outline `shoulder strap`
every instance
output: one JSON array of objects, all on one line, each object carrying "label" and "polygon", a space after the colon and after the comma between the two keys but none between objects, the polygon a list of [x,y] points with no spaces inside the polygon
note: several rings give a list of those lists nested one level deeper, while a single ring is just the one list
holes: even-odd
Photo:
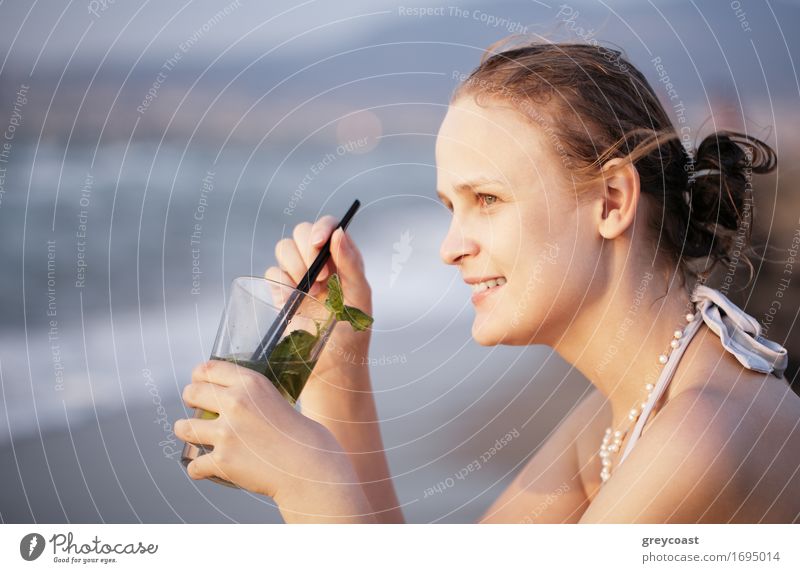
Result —
[{"label": "shoulder strap", "polygon": [[720,338],[723,346],[736,357],[739,362],[749,369],[764,373],[769,373],[782,378],[788,363],[788,352],[784,347],[761,336],[761,326],[758,321],[735,305],[721,292],[703,285],[697,285],[691,299],[696,301],[706,323]]},{"label": "shoulder strap", "polygon": [[625,448],[617,465],[621,464],[630,452],[640,436],[649,416],[670,382],[679,362],[689,343],[698,330],[702,322],[696,314],[694,319],[685,330],[681,340],[680,346],[671,352],[668,360],[661,372],[661,373],[629,437]]},{"label": "shoulder strap", "polygon": [[720,337],[723,347],[736,357],[739,362],[749,369],[764,373],[770,373],[778,377],[782,377],[788,363],[788,352],[784,347],[761,336],[761,327],[757,320],[746,313],[734,304],[721,292],[704,285],[697,285],[691,295],[702,320],[695,318],[685,331],[681,345],[672,352],[629,438],[618,465],[624,461],[639,438],[650,414],[671,380],[678,363],[689,343],[703,322]]}]

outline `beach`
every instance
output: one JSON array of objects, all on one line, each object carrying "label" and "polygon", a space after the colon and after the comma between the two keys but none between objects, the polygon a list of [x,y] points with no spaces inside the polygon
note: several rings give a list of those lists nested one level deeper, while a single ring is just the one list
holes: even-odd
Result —
[{"label": "beach", "polygon": [[[551,357],[550,378],[534,374],[547,351],[543,348],[516,349],[521,359],[510,365],[511,349],[467,378],[432,379],[405,392],[402,387],[414,382],[387,365],[373,367],[373,375],[389,462],[407,522],[474,522],[511,480],[585,388],[578,376]],[[271,499],[204,480],[191,481],[178,460],[182,443],[171,434],[169,424],[185,415],[181,401],[174,395],[153,403],[81,417],[79,422],[11,439],[0,448],[0,517],[4,523],[279,523],[283,520]],[[449,389],[459,391],[445,400],[436,400]],[[504,362],[509,371],[501,375],[499,364]],[[484,375],[494,369],[496,378]]]}]

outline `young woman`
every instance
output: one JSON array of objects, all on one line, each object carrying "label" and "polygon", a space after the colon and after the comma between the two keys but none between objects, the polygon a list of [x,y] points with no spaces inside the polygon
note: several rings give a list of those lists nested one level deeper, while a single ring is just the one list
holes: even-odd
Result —
[{"label": "young woman", "polygon": [[[457,88],[437,137],[436,151],[438,194],[453,216],[440,251],[444,263],[456,266],[473,289],[473,338],[482,345],[549,345],[584,374],[595,388],[567,417],[482,518],[482,522],[796,522],[800,520],[800,401],[782,376],[787,361],[785,348],[761,337],[758,323],[706,283],[713,269],[733,269],[751,231],[751,175],[774,170],[776,156],[766,144],[746,135],[716,131],[695,149],[686,148],[645,77],[616,51],[583,44],[531,44],[502,51],[490,49],[478,68]],[[183,395],[188,405],[221,413],[217,420],[180,420],[175,426],[178,437],[215,448],[188,466],[192,478],[220,475],[250,490],[273,497],[287,521],[334,521],[401,522],[403,517],[387,467],[367,366],[339,359],[324,353],[302,395],[303,416],[295,411],[261,375],[228,363],[211,361],[197,367]],[[313,223],[302,223],[276,247],[278,266],[267,269],[266,277],[295,285],[337,223],[328,215]],[[348,303],[371,313],[371,295],[359,249],[339,229],[332,235],[332,260],[311,293],[324,297],[323,282],[331,271],[339,272]],[[332,335],[336,347],[367,356],[371,336],[341,323]],[[540,264],[546,254],[556,264]]]}]

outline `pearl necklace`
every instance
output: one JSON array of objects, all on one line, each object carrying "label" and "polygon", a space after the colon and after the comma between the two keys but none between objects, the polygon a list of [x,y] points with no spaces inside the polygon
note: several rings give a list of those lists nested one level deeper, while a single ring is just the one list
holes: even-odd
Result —
[{"label": "pearl necklace", "polygon": [[[611,457],[619,451],[622,441],[630,428],[638,419],[651,396],[655,386],[651,383],[647,383],[644,388],[646,397],[629,411],[627,422],[624,423],[625,427],[612,432],[610,425],[605,431],[599,453],[602,465],[600,476],[603,484],[610,478],[612,469]],[[688,326],[683,329],[675,329],[668,351],[659,355],[658,362],[661,366],[666,364],[672,351],[679,347]],[[686,323],[691,324],[697,316],[695,312],[688,312],[685,316]]]}]

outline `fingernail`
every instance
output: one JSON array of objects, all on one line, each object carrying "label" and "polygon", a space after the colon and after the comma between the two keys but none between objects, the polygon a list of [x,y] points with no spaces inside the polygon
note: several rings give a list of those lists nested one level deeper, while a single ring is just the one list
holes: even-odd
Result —
[{"label": "fingernail", "polygon": [[340,243],[341,247],[345,252],[349,252],[350,248],[349,239],[345,233],[343,229],[339,229],[341,232]]}]

